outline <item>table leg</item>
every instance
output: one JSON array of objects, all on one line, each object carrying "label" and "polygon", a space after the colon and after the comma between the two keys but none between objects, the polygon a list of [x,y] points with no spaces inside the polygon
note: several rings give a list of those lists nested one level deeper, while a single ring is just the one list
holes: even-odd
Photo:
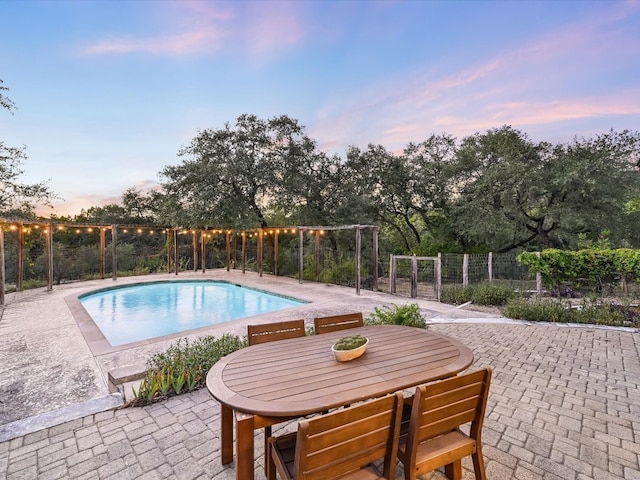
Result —
[{"label": "table leg", "polygon": [[230,464],[233,460],[233,410],[225,405],[221,404],[221,456],[222,464]]},{"label": "table leg", "polygon": [[453,480],[459,480],[462,478],[462,474],[461,459],[457,459],[452,463],[445,466],[445,475],[448,479]]},{"label": "table leg", "polygon": [[236,439],[237,445],[236,468],[236,476],[237,480],[253,480],[254,476],[254,436],[255,424],[253,415],[240,412],[236,412]]}]

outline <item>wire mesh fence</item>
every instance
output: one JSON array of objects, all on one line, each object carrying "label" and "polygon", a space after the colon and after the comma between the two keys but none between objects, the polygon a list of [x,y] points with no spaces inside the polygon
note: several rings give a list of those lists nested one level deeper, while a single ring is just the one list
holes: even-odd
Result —
[{"label": "wire mesh fence", "polygon": [[[387,253],[380,254],[376,226],[302,227],[245,231],[207,230],[181,230],[169,228],[38,224],[13,224],[3,221],[1,243],[4,262],[4,288],[8,292],[53,284],[114,276],[139,275],[158,272],[191,271],[226,268],[297,278],[302,274],[302,280],[390,292],[394,280],[397,294],[438,300],[440,287],[448,285],[472,285],[484,282],[508,283],[514,290],[523,293],[540,293],[541,281],[516,259],[519,252],[472,254],[441,254],[437,257],[421,258],[413,267],[411,257],[398,258],[392,280],[391,255]],[[53,231],[50,245],[47,231],[50,227]],[[635,284],[627,288],[637,292],[638,288]]]},{"label": "wire mesh fence", "polygon": [[[524,292],[530,291],[537,292],[538,283],[535,275],[530,273],[528,267],[521,265],[517,260],[518,252],[509,252],[501,254],[490,253],[480,254],[440,254],[436,257],[419,257],[393,256],[392,262],[396,261],[396,268],[392,272],[393,278],[389,279],[389,291],[402,295],[430,299],[439,299],[439,289],[451,285],[468,286],[485,282],[507,282],[514,290]],[[440,270],[438,274],[438,264]]]}]

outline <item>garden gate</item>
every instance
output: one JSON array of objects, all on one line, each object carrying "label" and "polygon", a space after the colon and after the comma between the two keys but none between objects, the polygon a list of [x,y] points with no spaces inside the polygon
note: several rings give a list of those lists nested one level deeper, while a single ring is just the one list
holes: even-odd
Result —
[{"label": "garden gate", "polygon": [[398,255],[390,255],[390,294],[397,294],[400,289],[406,293],[408,287],[411,298],[425,297],[440,301],[441,291],[441,255],[434,257],[425,257]]}]

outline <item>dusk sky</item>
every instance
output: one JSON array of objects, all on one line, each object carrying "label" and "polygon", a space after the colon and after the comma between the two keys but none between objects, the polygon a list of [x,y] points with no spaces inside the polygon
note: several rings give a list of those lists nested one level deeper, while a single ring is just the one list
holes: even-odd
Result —
[{"label": "dusk sky", "polygon": [[13,114],[0,110],[0,139],[10,146],[27,145],[22,183],[45,181],[64,200],[56,201],[54,209],[40,209],[39,214],[76,215],[84,208],[120,202],[122,193],[131,186],[146,190],[157,184],[162,167],[183,161],[176,154],[203,128],[221,129],[245,112],[266,119],[284,114],[298,120],[322,150],[344,156],[349,145],[365,148],[372,142],[399,153],[409,142],[421,142],[433,134],[449,133],[458,139],[507,124],[528,134],[531,140],[558,143],[615,130],[640,130],[640,1],[550,1],[402,1],[201,1],[0,0],[0,78],[17,108]]}]

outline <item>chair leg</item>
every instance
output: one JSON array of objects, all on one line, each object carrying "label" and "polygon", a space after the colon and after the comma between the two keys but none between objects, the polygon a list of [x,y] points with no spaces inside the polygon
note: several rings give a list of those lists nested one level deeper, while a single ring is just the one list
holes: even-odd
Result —
[{"label": "chair leg", "polygon": [[462,472],[461,459],[458,459],[453,462],[449,464],[445,465],[445,474],[448,479],[453,480],[460,480],[462,476]]},{"label": "chair leg", "polygon": [[[267,480],[276,480],[276,467],[272,456],[271,447],[270,443],[267,447],[267,455],[265,459],[265,464]],[[269,426],[265,428],[270,428]]]},{"label": "chair leg", "polygon": [[403,467],[405,480],[416,480],[417,476],[415,472],[415,469],[411,469],[411,468],[403,463]]},{"label": "chair leg", "polygon": [[265,474],[269,477],[270,466],[272,462],[270,453],[269,448],[269,439],[272,435],[272,430],[271,426],[266,426],[268,427],[264,427],[264,464]]},{"label": "chair leg", "polygon": [[472,454],[472,458],[473,462],[476,480],[486,480],[486,475],[484,461],[481,449],[479,447],[476,452],[477,453]]}]

